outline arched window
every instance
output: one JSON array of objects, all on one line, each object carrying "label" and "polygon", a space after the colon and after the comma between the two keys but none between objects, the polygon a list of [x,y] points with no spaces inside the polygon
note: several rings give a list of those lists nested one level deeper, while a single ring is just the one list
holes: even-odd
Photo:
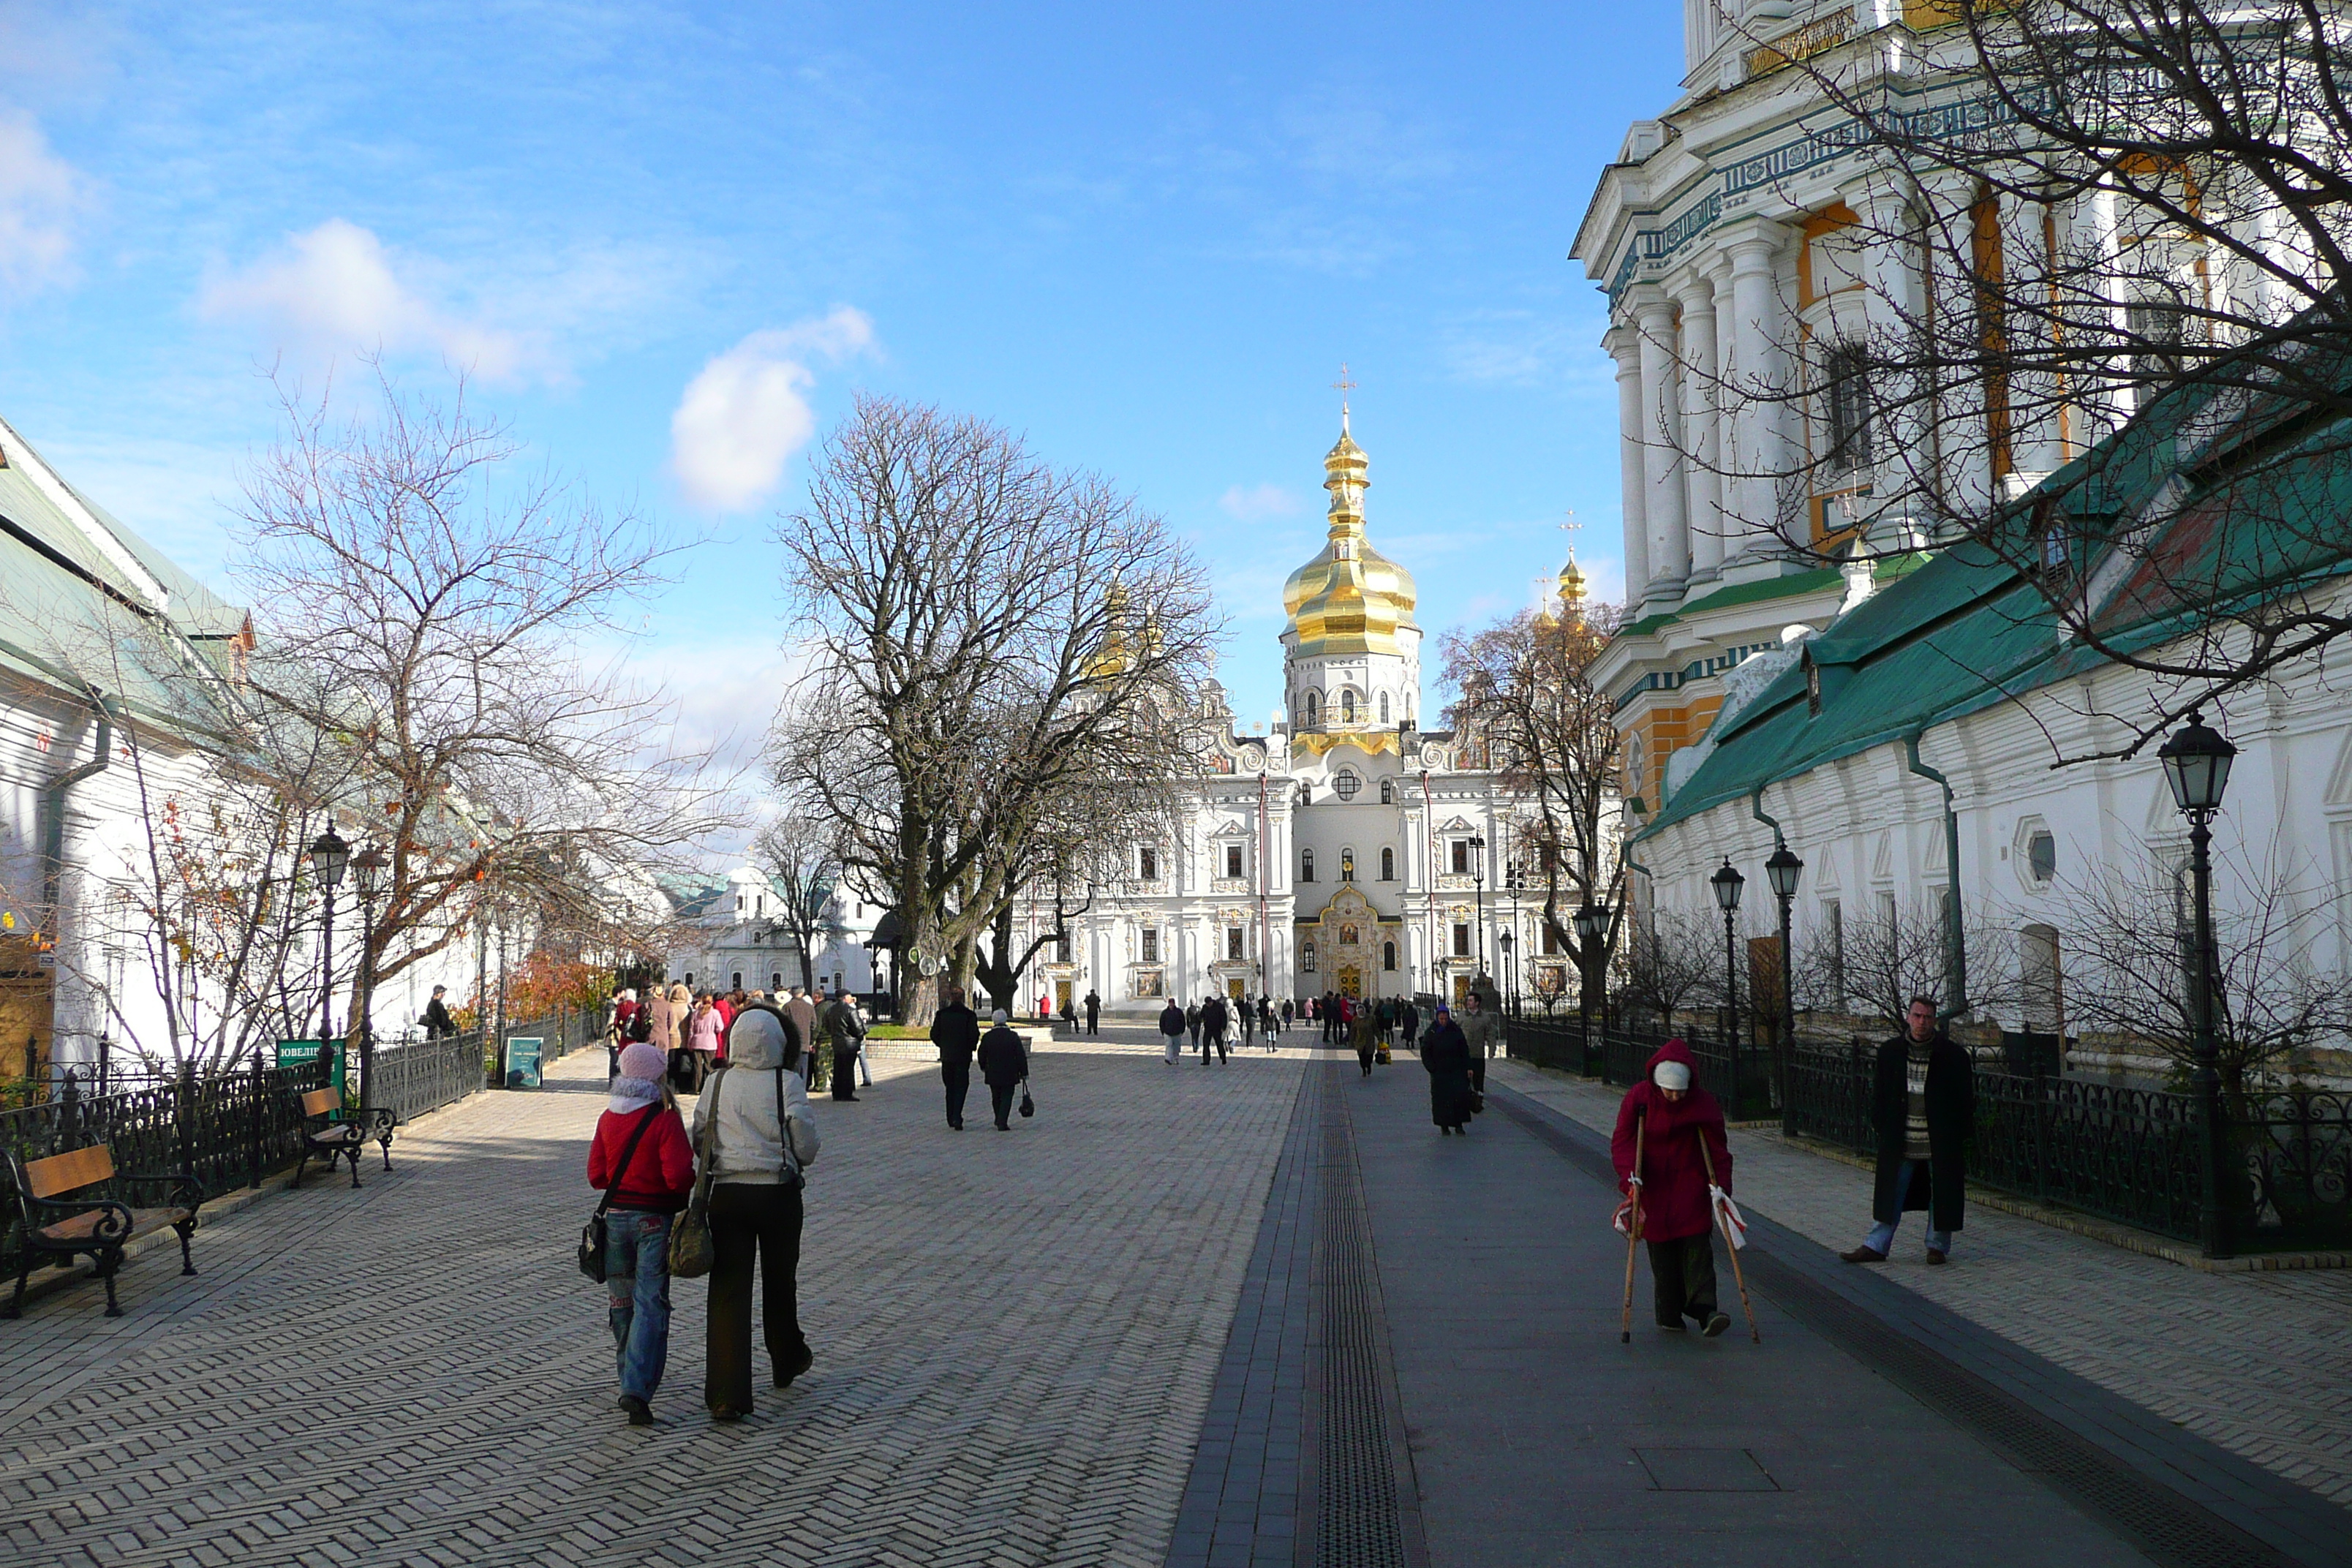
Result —
[{"label": "arched window", "polygon": [[1357,721],[1357,700],[1352,689],[1342,692],[1341,702],[1342,723],[1352,725]]},{"label": "arched window", "polygon": [[1317,972],[1317,956],[1315,944],[1311,938],[1302,942],[1301,950],[1302,966],[1305,973],[1313,973]]},{"label": "arched window", "polygon": [[1314,851],[1310,847],[1301,850],[1301,860],[1300,881],[1309,883],[1316,881]]},{"label": "arched window", "polygon": [[1298,785],[1297,804],[1302,806],[1311,805],[1313,800],[1310,784],[1303,782]]},{"label": "arched window", "polygon": [[1389,724],[1391,718],[1390,699],[1387,692],[1379,693],[1378,701],[1379,721],[1383,725]]},{"label": "arched window", "polygon": [[1380,879],[1383,881],[1393,881],[1395,878],[1395,858],[1393,847],[1384,847],[1381,852],[1381,866]]},{"label": "arched window", "polygon": [[1392,941],[1383,942],[1382,952],[1382,967],[1385,972],[1394,973],[1397,968],[1396,943]]},{"label": "arched window", "polygon": [[1384,805],[1394,805],[1394,788],[1392,780],[1383,779],[1381,784],[1380,801]]},{"label": "arched window", "polygon": [[784,987],[781,972],[772,973],[771,983],[771,989],[772,994],[781,993]]},{"label": "arched window", "polygon": [[1352,847],[1342,849],[1340,877],[1342,882],[1353,882],[1355,879],[1355,859]]},{"label": "arched window", "polygon": [[734,972],[732,975],[732,989],[742,989],[742,976],[740,972]]},{"label": "arched window", "polygon": [[1304,708],[1306,723],[1309,728],[1318,725],[1320,721],[1320,698],[1318,692],[1311,689],[1305,693]]}]

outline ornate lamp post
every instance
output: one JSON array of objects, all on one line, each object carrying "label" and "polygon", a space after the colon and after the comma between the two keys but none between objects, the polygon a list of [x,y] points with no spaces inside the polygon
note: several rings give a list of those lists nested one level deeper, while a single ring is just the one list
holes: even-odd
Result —
[{"label": "ornate lamp post", "polygon": [[2216,959],[2210,911],[2210,819],[2221,807],[2236,748],[2192,711],[2185,726],[2168,740],[2158,755],[2177,806],[2191,823],[2196,965],[2191,990],[2194,1072],[2200,1118],[2200,1244],[2205,1257],[2226,1257],[2230,1247],[2226,1217],[2221,1207],[2218,1180],[2227,1147],[2216,1067],[2213,985]]},{"label": "ornate lamp post", "polygon": [[375,966],[373,903],[381,888],[383,873],[389,869],[392,861],[379,847],[371,845],[349,862],[362,904],[362,935],[358,1016],[354,1021],[360,1037],[362,1074],[360,1106],[366,1109],[373,1092],[373,991]]},{"label": "ornate lamp post", "polygon": [[349,845],[335,832],[331,821],[310,847],[310,856],[322,888],[323,911],[322,922],[321,1040],[331,1039],[333,1034],[331,1014],[333,994],[332,947],[335,896],[350,856]]},{"label": "ornate lamp post", "polygon": [[1483,885],[1486,868],[1486,841],[1483,836],[1475,836],[1468,840],[1471,851],[1471,864],[1475,890],[1477,932],[1476,963],[1478,974],[1486,973],[1486,936],[1483,908]]},{"label": "ornate lamp post", "polygon": [[1580,980],[1580,1013],[1586,1027],[1590,1028],[1596,986],[1594,977],[1601,944],[1607,932],[1610,912],[1607,906],[1595,904],[1588,897],[1571,919],[1578,944]]},{"label": "ornate lamp post", "polygon": [[1497,935],[1497,943],[1500,951],[1504,971],[1504,986],[1512,1012],[1517,1012],[1517,990],[1515,967],[1513,963],[1514,933],[1506,928]]},{"label": "ornate lamp post", "polygon": [[1781,1076],[1781,1091],[1784,1108],[1787,1102],[1786,1069],[1792,1058],[1795,1036],[1792,975],[1791,925],[1792,904],[1805,864],[1781,841],[1764,865],[1768,880],[1778,903],[1780,1008],[1779,1046],[1774,1057]]},{"label": "ornate lamp post", "polygon": [[1738,1103],[1740,1041],[1737,998],[1736,934],[1735,922],[1745,879],[1726,857],[1723,866],[1708,879],[1725,919],[1727,964],[1726,1021],[1728,1042],[1733,1052],[1735,1081],[1732,1097],[1735,1109]]}]

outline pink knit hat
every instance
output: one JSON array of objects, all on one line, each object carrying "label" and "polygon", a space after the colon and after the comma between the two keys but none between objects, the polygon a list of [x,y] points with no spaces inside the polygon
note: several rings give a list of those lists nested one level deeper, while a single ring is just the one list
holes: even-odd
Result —
[{"label": "pink knit hat", "polygon": [[621,1077],[646,1080],[659,1080],[667,1067],[667,1054],[661,1047],[650,1042],[642,1041],[626,1046],[619,1055],[619,1072]]}]

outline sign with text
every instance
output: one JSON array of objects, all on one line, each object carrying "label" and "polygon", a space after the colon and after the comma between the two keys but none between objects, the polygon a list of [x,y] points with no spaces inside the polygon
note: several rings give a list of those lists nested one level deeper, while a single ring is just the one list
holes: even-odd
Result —
[{"label": "sign with text", "polygon": [[540,1089],[542,1084],[541,1071],[544,1040],[540,1037],[509,1037],[506,1048],[506,1087],[512,1089]]},{"label": "sign with text", "polygon": [[281,1069],[308,1066],[325,1058],[329,1064],[329,1084],[339,1091],[346,1089],[346,1057],[343,1041],[301,1040],[278,1040],[276,1047],[276,1066]]}]

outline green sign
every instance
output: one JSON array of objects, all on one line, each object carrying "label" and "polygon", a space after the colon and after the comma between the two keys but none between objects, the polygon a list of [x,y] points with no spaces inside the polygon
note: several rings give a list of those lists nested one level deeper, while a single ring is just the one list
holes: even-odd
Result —
[{"label": "green sign", "polygon": [[509,1037],[506,1048],[506,1087],[512,1089],[540,1089],[542,1083],[541,1068],[544,1041],[540,1037]]},{"label": "green sign", "polygon": [[346,1055],[343,1041],[299,1040],[278,1040],[276,1047],[276,1066],[280,1068],[291,1068],[310,1066],[326,1058],[329,1061],[329,1083],[340,1092],[346,1089]]}]

